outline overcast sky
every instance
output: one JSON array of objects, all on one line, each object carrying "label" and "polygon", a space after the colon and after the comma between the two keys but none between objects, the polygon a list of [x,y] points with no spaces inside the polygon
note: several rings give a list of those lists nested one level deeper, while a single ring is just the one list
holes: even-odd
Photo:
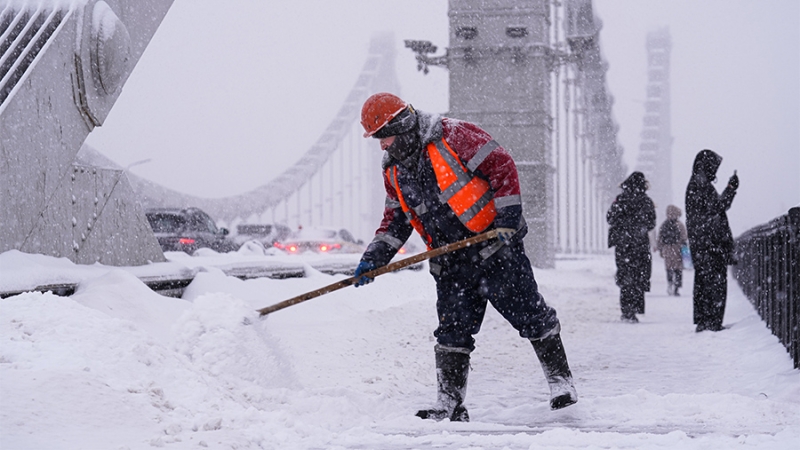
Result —
[{"label": "overcast sky", "polygon": [[[246,192],[272,179],[297,160],[316,140],[338,110],[361,70],[372,33],[393,30],[398,44],[397,68],[403,96],[419,109],[437,112],[448,111],[448,81],[447,72],[435,66],[426,77],[417,71],[412,52],[402,48],[402,39],[426,39],[443,48],[448,45],[447,0],[378,1],[374,0],[268,2],[260,0],[227,0],[222,8],[217,0],[176,0],[124,88],[105,124],[91,133],[87,141],[123,166],[147,159],[151,161],[131,168],[132,172],[177,190],[200,196],[218,197]],[[734,234],[782,214],[800,201],[800,1],[786,0],[594,0],[596,14],[602,19],[601,45],[609,66],[609,89],[616,100],[614,110],[629,167],[634,167],[641,128],[646,80],[646,33],[667,25],[673,41],[671,70],[673,155],[673,188],[676,204],[681,205],[694,154],[707,147],[724,156],[718,189],[736,168],[742,183],[730,214]]]}]

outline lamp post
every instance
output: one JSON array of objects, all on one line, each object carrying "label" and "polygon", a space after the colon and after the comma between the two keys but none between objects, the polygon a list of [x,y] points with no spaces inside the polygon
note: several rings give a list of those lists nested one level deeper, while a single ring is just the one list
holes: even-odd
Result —
[{"label": "lamp post", "polygon": [[129,172],[129,169],[135,166],[144,164],[152,161],[152,158],[149,158],[141,160],[132,163],[126,166],[123,170],[125,172]]}]

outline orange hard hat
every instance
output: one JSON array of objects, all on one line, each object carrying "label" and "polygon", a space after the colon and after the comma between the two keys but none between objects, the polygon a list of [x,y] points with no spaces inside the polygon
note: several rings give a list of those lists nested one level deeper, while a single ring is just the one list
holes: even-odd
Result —
[{"label": "orange hard hat", "polygon": [[383,92],[374,94],[367,99],[362,107],[361,120],[361,124],[365,130],[364,137],[370,137],[374,134],[407,108],[408,104],[398,97],[392,94]]}]

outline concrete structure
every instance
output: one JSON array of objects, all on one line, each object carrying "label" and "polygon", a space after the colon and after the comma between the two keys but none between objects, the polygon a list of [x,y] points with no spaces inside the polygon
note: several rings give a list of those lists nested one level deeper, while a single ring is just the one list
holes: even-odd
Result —
[{"label": "concrete structure", "polygon": [[[418,69],[427,74],[429,65],[445,66],[450,73],[450,116],[477,123],[491,133],[515,157],[521,181],[525,216],[530,228],[525,244],[532,262],[536,267],[553,267],[556,249],[567,253],[605,250],[605,214],[626,171],[617,137],[617,126],[611,115],[613,100],[606,87],[607,63],[602,59],[599,42],[600,22],[594,15],[591,0],[565,0],[560,3],[543,0],[449,0],[450,44],[443,55],[435,56],[437,48],[429,41],[406,41],[406,46],[417,53]],[[564,107],[564,116],[560,116],[559,107]]]},{"label": "concrete structure", "polygon": [[75,159],[89,131],[103,123],[129,75],[170,6],[173,0],[120,0],[26,1],[7,1],[0,11],[0,224],[0,252],[12,249],[68,258],[77,263],[101,263],[113,265],[138,265],[164,258],[123,171],[90,166]]},{"label": "concrete structure", "polygon": [[532,264],[537,267],[554,267],[553,193],[554,189],[551,140],[551,90],[548,57],[550,46],[549,29],[549,0],[500,0],[488,1],[450,0],[449,8],[450,28],[448,63],[450,75],[450,116],[479,124],[496,138],[514,157],[520,177],[525,218],[530,229],[525,239],[525,245]]},{"label": "concrete structure", "polygon": [[489,132],[514,157],[520,177],[525,218],[530,230],[525,239],[525,246],[533,265],[539,267],[554,267],[553,193],[554,189],[551,138],[552,131],[550,70],[551,66],[550,29],[550,2],[546,0],[450,0],[448,13],[450,20],[449,46],[445,56],[431,57],[426,56],[437,49],[428,43],[408,41],[407,46],[419,53],[420,69],[427,70],[427,65],[446,65],[450,74],[450,107],[449,116],[476,123]]},{"label": "concrete structure", "polygon": [[648,80],[646,92],[645,112],[636,169],[643,172],[650,183],[649,194],[655,203],[659,222],[665,218],[666,207],[674,202],[672,188],[672,157],[671,153],[673,138],[671,134],[670,86],[669,78],[671,42],[668,28],[664,28],[648,33],[646,41],[648,60]]}]

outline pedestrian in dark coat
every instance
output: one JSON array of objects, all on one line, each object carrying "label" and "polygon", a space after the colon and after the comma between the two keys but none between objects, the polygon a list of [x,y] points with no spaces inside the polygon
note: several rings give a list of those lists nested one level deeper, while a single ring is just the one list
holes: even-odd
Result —
[{"label": "pedestrian in dark coat", "polygon": [[676,205],[669,205],[666,210],[666,214],[667,218],[659,228],[657,239],[657,249],[664,260],[665,264],[668,284],[667,295],[679,296],[679,289],[682,285],[683,260],[681,251],[683,246],[687,244],[687,229],[679,219],[683,212]]},{"label": "pedestrian in dark coat", "polygon": [[727,295],[727,265],[734,264],[734,242],[726,212],[730,208],[739,184],[738,176],[734,172],[722,194],[718,194],[712,183],[716,180],[716,174],[722,160],[721,156],[710,150],[706,149],[699,152],[694,161],[692,176],[687,187],[685,201],[686,206],[688,239],[695,271],[693,297],[694,323],[698,332],[706,330],[719,331],[723,329],[722,325]]},{"label": "pedestrian in dark coat", "polygon": [[620,288],[620,303],[623,321],[634,323],[638,322],[636,314],[644,314],[644,292],[650,291],[650,280],[652,269],[652,262],[648,232],[656,227],[656,218],[654,202],[646,195],[648,185],[643,173],[635,171],[620,185],[623,191],[614,201],[607,214],[607,221],[609,225],[609,247],[615,247],[615,257],[617,268],[616,283]]}]

